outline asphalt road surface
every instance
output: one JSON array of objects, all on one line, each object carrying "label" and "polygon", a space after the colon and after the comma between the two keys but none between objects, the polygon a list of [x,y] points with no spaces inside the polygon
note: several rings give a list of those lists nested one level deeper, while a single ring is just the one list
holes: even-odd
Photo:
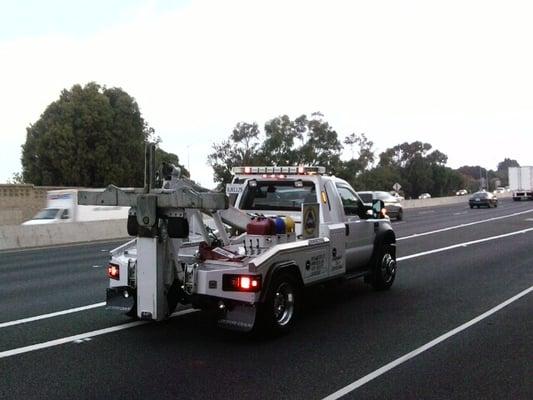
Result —
[{"label": "asphalt road surface", "polygon": [[317,287],[306,291],[303,313],[291,334],[273,339],[254,337],[215,328],[205,313],[182,311],[169,320],[159,323],[132,322],[126,316],[104,310],[107,253],[116,243],[103,243],[0,253],[0,399],[318,399],[533,399],[533,202],[514,202],[504,199],[496,209],[471,209],[465,204],[405,210],[404,221],[393,223],[398,239],[399,271],[391,291],[377,293],[358,279],[337,286]]}]

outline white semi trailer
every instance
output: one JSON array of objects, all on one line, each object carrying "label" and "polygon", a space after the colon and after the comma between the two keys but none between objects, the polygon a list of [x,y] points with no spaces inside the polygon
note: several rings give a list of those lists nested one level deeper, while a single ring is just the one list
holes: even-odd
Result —
[{"label": "white semi trailer", "polygon": [[512,191],[514,201],[527,200],[533,200],[533,166],[524,166],[520,167],[509,167],[508,175],[509,179],[509,186]]}]

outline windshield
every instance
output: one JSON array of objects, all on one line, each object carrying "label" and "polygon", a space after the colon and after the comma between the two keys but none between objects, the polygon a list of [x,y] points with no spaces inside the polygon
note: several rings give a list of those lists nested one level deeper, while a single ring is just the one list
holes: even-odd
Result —
[{"label": "windshield", "polygon": [[375,192],[375,198],[381,200],[385,202],[395,202],[396,200],[396,198],[389,193],[387,192]]},{"label": "windshield", "polygon": [[44,209],[38,212],[33,218],[34,220],[37,219],[55,219],[59,211],[59,209],[54,208],[50,208],[48,209]]},{"label": "windshield", "polygon": [[478,192],[474,194],[474,197],[482,198],[486,198],[489,197],[488,194],[489,193],[483,192]]},{"label": "windshield", "polygon": [[313,182],[303,182],[302,187],[296,187],[294,181],[259,181],[255,187],[247,185],[241,203],[241,208],[247,210],[268,210],[291,211],[301,211],[302,204],[307,203],[316,203],[317,201],[315,186]]}]

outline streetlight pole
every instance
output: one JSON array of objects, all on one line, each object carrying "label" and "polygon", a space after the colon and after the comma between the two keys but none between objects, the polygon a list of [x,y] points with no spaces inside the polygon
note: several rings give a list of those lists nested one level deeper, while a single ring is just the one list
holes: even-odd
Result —
[{"label": "streetlight pole", "polygon": [[191,146],[189,145],[186,146],[187,152],[187,170],[189,171],[189,175],[191,173],[190,168],[190,152],[189,150]]}]

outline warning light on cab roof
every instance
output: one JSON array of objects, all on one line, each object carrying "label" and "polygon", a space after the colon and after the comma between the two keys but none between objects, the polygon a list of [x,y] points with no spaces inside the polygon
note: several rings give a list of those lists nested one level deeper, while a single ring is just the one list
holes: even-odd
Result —
[{"label": "warning light on cab roof", "polygon": [[279,178],[283,178],[287,175],[304,175],[325,174],[326,170],[325,167],[319,166],[275,166],[271,167],[263,166],[243,166],[241,167],[233,167],[232,172],[235,175],[259,175],[274,176]]}]

